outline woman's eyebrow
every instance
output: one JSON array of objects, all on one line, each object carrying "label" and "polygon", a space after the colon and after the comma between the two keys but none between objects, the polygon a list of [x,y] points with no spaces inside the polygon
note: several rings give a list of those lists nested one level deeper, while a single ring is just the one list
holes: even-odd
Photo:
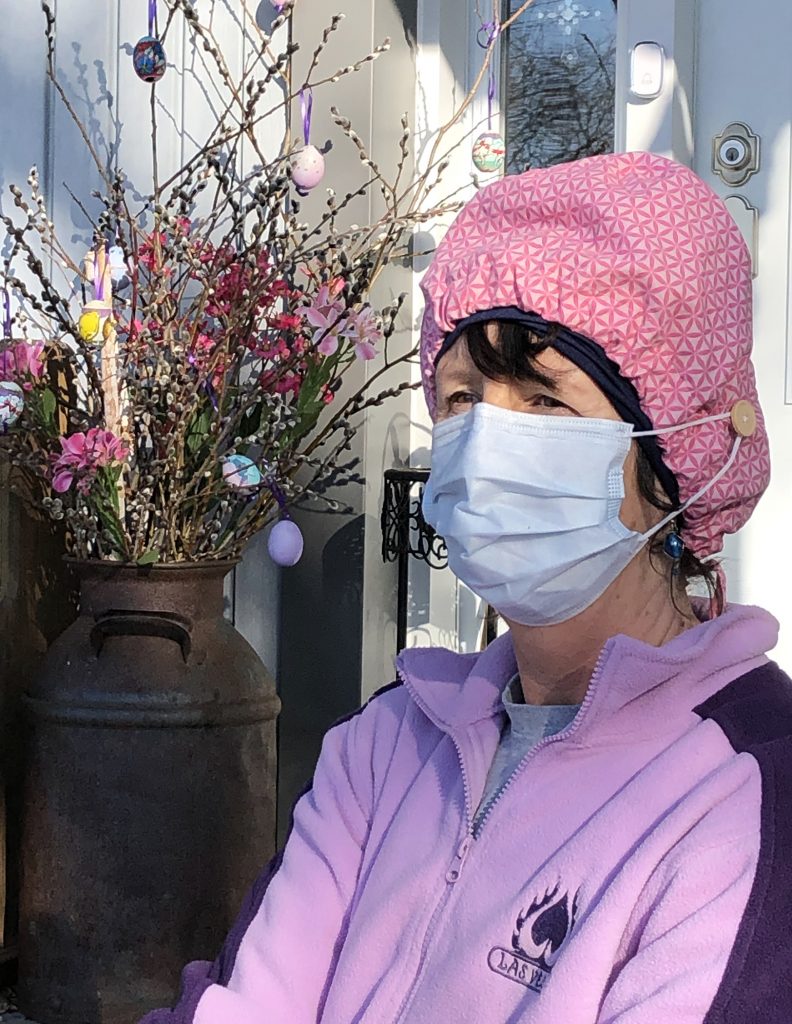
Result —
[{"label": "woman's eyebrow", "polygon": [[450,386],[461,384],[470,384],[479,379],[481,375],[478,372],[463,368],[455,369],[452,368],[437,376],[437,382],[438,390]]}]

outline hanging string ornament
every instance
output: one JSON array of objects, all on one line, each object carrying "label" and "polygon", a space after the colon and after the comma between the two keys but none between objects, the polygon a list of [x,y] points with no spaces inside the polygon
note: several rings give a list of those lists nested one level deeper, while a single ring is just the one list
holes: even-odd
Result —
[{"label": "hanging string ornament", "polygon": [[163,76],[167,66],[165,50],[161,41],[156,37],[157,11],[157,0],[148,0],[148,34],[140,39],[135,46],[133,54],[133,64],[135,72],[142,81],[152,84],[158,82]]},{"label": "hanging string ornament", "polygon": [[303,128],[304,144],[291,158],[291,169],[292,179],[299,195],[304,196],[321,182],[325,172],[325,163],[323,155],[316,147],[310,144],[310,135],[313,99],[311,89],[307,87],[300,90],[300,98]]},{"label": "hanging string ornament", "polygon": [[234,490],[245,492],[259,489],[263,481],[262,473],[253,461],[245,455],[235,454],[222,458],[222,473],[225,483]]},{"label": "hanging string ornament", "polygon": [[89,251],[85,259],[85,273],[87,278],[93,281],[94,298],[85,304],[78,322],[78,330],[81,338],[87,342],[102,342],[107,340],[110,333],[114,330],[112,298],[112,288],[111,269],[104,244],[96,250]]},{"label": "hanging string ornament", "polygon": [[273,562],[282,567],[292,567],[300,561],[304,548],[304,539],[300,529],[290,516],[287,506],[287,499],[273,477],[269,476],[266,480],[266,484],[272,492],[279,506],[281,519],[273,526],[268,538],[268,552]]},{"label": "hanging string ornament", "polygon": [[250,501],[264,488],[269,489],[278,503],[281,519],[273,526],[268,538],[268,552],[273,562],[282,567],[292,567],[300,560],[304,547],[304,538],[297,524],[293,522],[288,511],[286,497],[271,472],[271,467],[267,464],[264,473],[254,461],[245,455],[235,454],[223,457],[221,467],[223,479],[227,486],[236,491],[248,494]]},{"label": "hanging string ornament", "polygon": [[[483,173],[494,173],[502,170],[505,162],[505,143],[502,136],[492,128],[492,117],[493,105],[496,94],[496,75],[490,52],[487,95],[488,101],[488,130],[480,134],[473,144],[472,157],[475,168]],[[477,36],[478,45],[489,52],[500,32],[500,24],[496,21],[481,24]]]},{"label": "hanging string ornament", "polygon": [[[24,407],[24,393],[22,388],[16,383],[12,381],[0,381],[0,432],[5,433],[18,419]],[[7,288],[3,287],[3,329],[4,341],[8,344],[12,339],[12,325],[10,309],[10,300]]]}]

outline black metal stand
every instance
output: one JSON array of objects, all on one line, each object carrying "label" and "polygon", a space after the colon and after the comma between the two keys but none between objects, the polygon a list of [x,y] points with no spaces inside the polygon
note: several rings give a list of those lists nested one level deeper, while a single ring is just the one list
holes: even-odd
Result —
[{"label": "black metal stand", "polygon": [[407,637],[409,557],[413,557],[424,561],[432,568],[443,568],[448,564],[445,542],[423,518],[421,507],[424,486],[429,476],[429,469],[404,468],[387,470],[384,475],[385,487],[381,519],[383,540],[382,545],[383,560],[387,562],[398,561],[397,618],[397,653],[405,647]]}]

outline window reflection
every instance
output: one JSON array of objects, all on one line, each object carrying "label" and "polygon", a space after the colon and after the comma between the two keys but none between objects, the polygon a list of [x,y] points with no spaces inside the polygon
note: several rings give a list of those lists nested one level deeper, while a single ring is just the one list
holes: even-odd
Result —
[{"label": "window reflection", "polygon": [[[510,28],[504,42],[504,79],[503,88],[507,173],[518,173],[531,167],[545,166],[612,151],[614,127],[614,91],[617,0],[534,0],[534,4]],[[520,7],[521,0],[506,0],[504,17]]]}]

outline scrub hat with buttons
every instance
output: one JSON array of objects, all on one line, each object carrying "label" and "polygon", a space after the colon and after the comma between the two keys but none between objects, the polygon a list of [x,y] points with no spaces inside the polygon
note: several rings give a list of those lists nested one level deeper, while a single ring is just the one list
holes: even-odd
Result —
[{"label": "scrub hat with buttons", "polygon": [[[597,343],[637,390],[642,409],[656,430],[735,410],[756,417],[756,430],[743,438],[731,468],[685,512],[684,542],[700,559],[721,551],[724,534],[737,531],[747,520],[769,481],[769,449],[750,356],[752,345],[752,293],[750,257],[740,231],[720,198],[687,167],[651,153],[628,153],[599,156],[507,177],[482,189],[463,209],[441,242],[421,285],[426,299],[421,338],[423,385],[431,413],[436,409],[435,368],[444,340],[469,317],[486,310],[515,308],[559,324]],[[728,461],[735,441],[735,425],[728,419],[698,425],[661,437],[665,462],[675,477],[682,504],[716,476]]]}]

